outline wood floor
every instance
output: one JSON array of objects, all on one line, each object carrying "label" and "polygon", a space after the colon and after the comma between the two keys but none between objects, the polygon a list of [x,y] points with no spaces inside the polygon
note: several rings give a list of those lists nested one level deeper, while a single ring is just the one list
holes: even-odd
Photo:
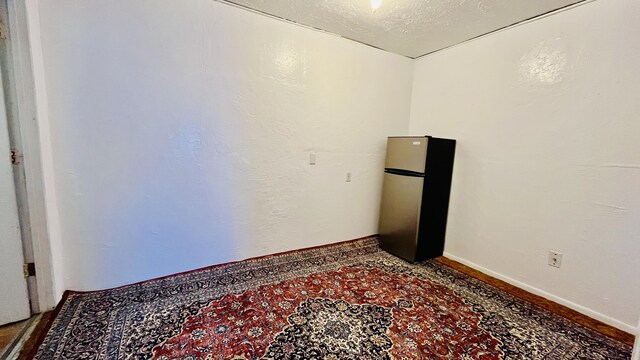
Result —
[{"label": "wood floor", "polygon": [[[533,294],[490,276],[450,259],[443,257],[435,259],[443,264],[489,284],[499,289],[550,311],[619,341],[633,346],[635,338],[633,335],[615,328],[568,308],[541,297]],[[34,351],[39,339],[48,327],[49,322],[53,321],[52,312],[44,313],[42,318],[24,345],[18,358],[20,360],[24,360],[29,359],[30,354]],[[14,334],[19,330],[4,328],[0,328],[0,345],[9,340],[4,340],[12,334],[12,330]],[[14,324],[15,327],[20,328],[20,324]]]},{"label": "wood floor", "polygon": [[53,321],[52,317],[53,311],[50,311],[43,314],[39,321],[35,326],[33,330],[24,344],[23,344],[18,357],[16,358],[19,360],[24,360],[31,359],[31,355],[35,350],[38,341],[41,335],[44,335],[45,330],[50,321]]},{"label": "wood floor", "polygon": [[29,320],[26,320],[6,325],[0,326],[0,356],[4,354],[5,350],[10,346],[20,333],[27,324]]},{"label": "wood floor", "polygon": [[445,257],[440,257],[435,260],[450,267],[480,280],[512,295],[527,301],[556,314],[564,317],[584,326],[624,343],[633,346],[635,340],[635,336],[589,317],[569,308],[546,299],[542,297],[528,292],[524,290],[478,271],[460,263]]}]

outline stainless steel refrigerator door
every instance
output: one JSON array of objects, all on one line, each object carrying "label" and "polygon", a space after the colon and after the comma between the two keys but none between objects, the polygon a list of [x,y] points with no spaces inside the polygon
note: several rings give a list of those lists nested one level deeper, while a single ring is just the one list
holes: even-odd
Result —
[{"label": "stainless steel refrigerator door", "polygon": [[386,154],[385,168],[392,169],[401,169],[421,173],[425,173],[425,168],[427,153],[427,147],[428,137],[389,137],[387,143],[387,150]]},{"label": "stainless steel refrigerator door", "polygon": [[380,241],[380,248],[411,262],[415,261],[421,206],[424,178],[407,176],[385,173],[384,178],[379,225]]}]

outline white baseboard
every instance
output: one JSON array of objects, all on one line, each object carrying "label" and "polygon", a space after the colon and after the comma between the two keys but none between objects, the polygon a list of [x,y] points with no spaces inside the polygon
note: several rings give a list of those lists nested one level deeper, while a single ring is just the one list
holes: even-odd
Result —
[{"label": "white baseboard", "polygon": [[569,308],[611,326],[631,334],[635,335],[640,333],[640,328],[635,327],[575,303],[542,290],[498,273],[466,260],[458,257],[445,251],[444,256],[452,260],[456,261],[476,270],[503,281],[534,294]]}]

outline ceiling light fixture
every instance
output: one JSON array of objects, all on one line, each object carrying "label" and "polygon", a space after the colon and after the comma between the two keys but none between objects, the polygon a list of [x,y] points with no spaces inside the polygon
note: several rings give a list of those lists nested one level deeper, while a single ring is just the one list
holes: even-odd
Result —
[{"label": "ceiling light fixture", "polygon": [[374,12],[380,7],[383,1],[384,0],[370,0],[372,8]]}]

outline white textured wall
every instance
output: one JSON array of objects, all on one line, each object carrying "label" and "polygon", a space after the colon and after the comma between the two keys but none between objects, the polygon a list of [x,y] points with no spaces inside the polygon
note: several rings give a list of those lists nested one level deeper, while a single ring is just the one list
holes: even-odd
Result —
[{"label": "white textured wall", "polygon": [[633,351],[631,358],[631,360],[640,360],[640,321],[639,319],[638,326],[635,336],[636,335]]},{"label": "white textured wall", "polygon": [[[634,331],[640,311],[640,136],[640,65],[640,3],[635,0],[599,0],[555,15],[482,38],[426,57],[416,62],[410,128],[412,134],[426,133],[458,139],[458,143],[448,227],[446,252],[458,259],[628,331]],[[551,249],[564,253],[562,269],[547,266],[547,253]]]},{"label": "white textured wall", "polygon": [[[227,261],[351,239],[376,233],[386,135],[405,133],[408,126],[413,63],[407,59],[343,39],[264,17],[210,0],[64,1],[39,1],[40,25],[62,245],[66,288],[84,290],[110,287]],[[317,152],[317,166],[307,165],[310,151]],[[353,182],[345,182],[346,171],[353,171]]]},{"label": "white textured wall", "polygon": [[[36,262],[36,272],[46,275],[38,277],[38,300],[41,311],[53,309],[65,290],[64,281],[64,255],[62,245],[62,237],[60,231],[60,217],[55,186],[55,178],[52,146],[46,87],[43,62],[38,0],[26,0],[24,4],[26,25],[28,29],[29,50],[20,49],[31,56],[31,63],[21,65],[27,68],[31,66],[33,73],[33,81],[34,107],[37,123],[23,129],[26,134],[37,134],[38,139],[31,141],[34,147],[39,149],[30,151],[39,151],[41,155],[36,157],[39,161],[30,167],[42,167],[34,173],[41,173],[43,188],[39,189],[42,199],[29,199],[30,202],[36,202],[35,209],[39,206],[40,201],[44,202],[44,218],[40,217],[37,221],[45,222],[46,228],[46,233],[32,222],[31,237],[36,236],[41,241],[34,241],[34,254]],[[50,280],[52,287],[48,294],[49,286],[45,284]],[[43,238],[48,240],[49,244],[43,244]],[[48,252],[51,259],[45,259]],[[37,193],[38,185],[34,184]],[[32,216],[34,208],[30,208]],[[50,278],[46,279],[49,274]]]}]

